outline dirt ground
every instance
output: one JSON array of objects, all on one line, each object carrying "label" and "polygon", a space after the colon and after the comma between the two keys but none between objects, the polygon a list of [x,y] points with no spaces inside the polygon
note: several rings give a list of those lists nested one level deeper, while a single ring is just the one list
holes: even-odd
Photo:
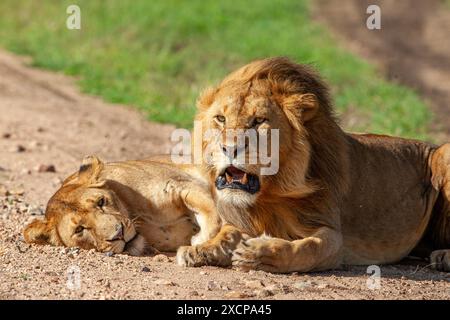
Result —
[{"label": "dirt ground", "polygon": [[[443,0],[429,0],[425,1],[415,0],[319,0],[314,2],[315,6],[314,14],[317,19],[328,27],[329,31],[336,36],[342,45],[379,66],[380,70],[387,78],[415,89],[426,101],[436,116],[429,130],[436,144],[450,141],[450,42],[449,38],[450,26],[450,10],[444,6]],[[369,30],[366,26],[366,21],[369,16],[366,12],[367,7],[373,4],[379,5],[381,12],[381,30]]]},{"label": "dirt ground", "polygon": [[70,79],[63,76],[27,67],[21,59],[0,50],[0,285],[0,299],[237,299],[242,298],[257,299],[450,299],[450,274],[430,270],[424,262],[415,261],[391,266],[381,266],[380,286],[371,290],[367,284],[369,277],[366,267],[349,267],[331,272],[304,275],[300,274],[278,275],[259,272],[244,273],[236,270],[211,267],[183,268],[176,265],[172,255],[159,255],[152,257],[109,256],[98,252],[47,246],[29,246],[23,242],[21,231],[26,223],[42,215],[46,201],[58,187],[63,178],[78,168],[82,157],[88,154],[97,154],[106,160],[142,158],[155,154],[165,153],[170,149],[169,137],[173,127],[146,122],[137,111],[121,106],[107,104],[98,99],[80,94]]}]

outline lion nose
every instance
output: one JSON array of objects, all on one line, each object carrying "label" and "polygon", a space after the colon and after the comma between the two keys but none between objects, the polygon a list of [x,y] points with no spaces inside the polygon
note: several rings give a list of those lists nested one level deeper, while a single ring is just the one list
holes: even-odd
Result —
[{"label": "lion nose", "polygon": [[230,159],[236,159],[238,155],[239,154],[244,153],[248,148],[248,144],[247,142],[243,145],[245,146],[233,145],[221,145],[223,153]]},{"label": "lion nose", "polygon": [[123,225],[121,224],[116,224],[115,227],[116,232],[114,236],[109,240],[113,241],[116,240],[123,239],[124,234],[123,233]]},{"label": "lion nose", "polygon": [[222,145],[222,150],[225,155],[229,158],[233,159],[237,157],[237,151],[238,151],[236,146],[234,145]]}]

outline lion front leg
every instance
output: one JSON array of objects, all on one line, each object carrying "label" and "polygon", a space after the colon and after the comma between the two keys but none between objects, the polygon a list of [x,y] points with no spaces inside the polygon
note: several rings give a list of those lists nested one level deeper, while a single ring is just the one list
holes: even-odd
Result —
[{"label": "lion front leg", "polygon": [[277,273],[300,272],[305,272],[322,270],[336,268],[340,262],[340,251],[342,244],[342,237],[340,233],[324,226],[311,236],[300,240],[290,241],[278,238],[274,238],[263,235],[263,236],[242,241],[233,253],[232,261],[233,265],[244,270],[249,270],[251,269]]},{"label": "lion front leg", "polygon": [[206,265],[210,265],[226,267],[231,265],[231,258],[233,250],[235,249],[243,238],[243,234],[236,228],[230,225],[224,225],[216,236],[210,240],[199,245],[185,246],[180,247],[177,252],[177,262],[180,266],[197,267]]},{"label": "lion front leg", "polygon": [[187,208],[193,212],[194,212],[195,218],[200,228],[198,234],[194,235],[191,240],[191,245],[198,245],[211,239],[217,235],[221,226],[221,220],[216,210],[215,204],[210,193],[206,190],[194,184],[190,184],[184,189],[180,193],[181,198]]},{"label": "lion front leg", "polygon": [[435,251],[431,252],[430,259],[433,268],[442,271],[450,272],[450,143],[447,143],[438,148],[434,153],[431,160],[432,178],[433,187],[440,193],[433,209],[433,214],[429,228],[429,235],[431,239],[431,246]]}]

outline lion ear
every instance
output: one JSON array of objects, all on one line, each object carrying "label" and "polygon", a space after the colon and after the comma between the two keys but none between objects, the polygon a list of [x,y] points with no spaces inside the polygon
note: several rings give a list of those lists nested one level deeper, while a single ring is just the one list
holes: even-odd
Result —
[{"label": "lion ear", "polygon": [[201,93],[197,101],[197,107],[199,111],[203,111],[209,108],[214,101],[216,91],[217,90],[212,87],[208,87]]},{"label": "lion ear", "polygon": [[299,122],[305,123],[313,118],[317,112],[318,108],[318,102],[316,96],[313,94],[310,93],[306,94],[294,94],[283,98],[282,105],[285,112],[291,124],[294,128],[299,129]]},{"label": "lion ear", "polygon": [[26,243],[48,244],[55,245],[60,245],[54,229],[47,220],[38,220],[36,219],[25,227],[23,233]]},{"label": "lion ear", "polygon": [[104,164],[98,157],[94,156],[88,156],[83,159],[83,161],[78,172],[78,180],[77,182],[82,184],[84,183],[99,187],[104,185],[105,181],[100,179],[100,174],[104,168]]}]

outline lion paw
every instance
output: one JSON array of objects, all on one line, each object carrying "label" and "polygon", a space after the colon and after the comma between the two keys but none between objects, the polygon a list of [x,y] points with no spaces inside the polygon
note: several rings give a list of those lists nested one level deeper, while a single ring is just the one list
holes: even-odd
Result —
[{"label": "lion paw", "polygon": [[219,266],[226,267],[231,265],[231,259],[232,253],[236,248],[242,239],[247,237],[235,228],[226,227],[214,238],[203,244],[192,246],[183,246],[178,249],[177,254],[177,263],[182,266],[196,267],[206,265]]},{"label": "lion paw", "polygon": [[432,264],[432,268],[437,270],[442,271],[450,272],[450,249],[445,249],[447,250],[437,250],[432,252],[430,256],[430,261]]},{"label": "lion paw", "polygon": [[243,271],[256,270],[260,270],[268,272],[286,272],[284,265],[283,267],[284,260],[280,259],[283,255],[283,251],[289,248],[288,242],[278,239],[263,236],[261,237],[248,239],[241,242],[233,253],[232,260],[232,265]]},{"label": "lion paw", "polygon": [[216,246],[205,246],[200,245],[196,246],[183,246],[178,249],[176,259],[178,265],[188,267],[198,267],[206,265],[219,266],[229,266],[231,263],[231,254],[224,252],[220,247]]},{"label": "lion paw", "polygon": [[176,261],[178,265],[185,267],[190,267],[201,266],[201,264],[199,265],[200,260],[198,256],[198,253],[195,246],[182,246],[178,248],[176,256]]}]

